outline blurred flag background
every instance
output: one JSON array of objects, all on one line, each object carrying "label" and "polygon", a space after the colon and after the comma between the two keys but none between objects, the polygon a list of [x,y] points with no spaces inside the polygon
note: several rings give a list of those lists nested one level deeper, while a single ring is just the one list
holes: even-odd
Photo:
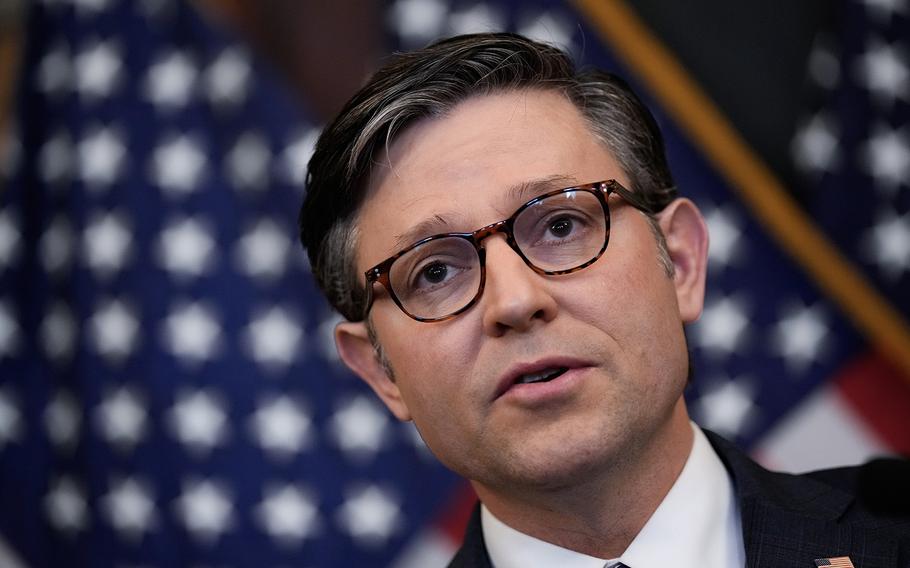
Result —
[{"label": "blurred flag background", "polygon": [[320,2],[212,0],[8,0],[0,6],[0,120],[3,126],[0,199],[0,565],[123,567],[444,566],[456,547],[473,498],[465,483],[435,463],[411,425],[397,423],[337,361],[330,333],[337,320],[318,295],[296,239],[295,223],[309,156],[320,127],[391,50],[412,48],[453,33],[510,29],[567,48],[581,64],[615,69],[635,83],[661,121],[679,187],[704,209],[711,232],[709,290],[704,316],[687,330],[696,374],[687,398],[696,421],[725,435],[771,467],[796,471],[858,462],[882,453],[910,453],[910,44],[908,0],[844,0],[837,2],[656,2],[417,0]]}]

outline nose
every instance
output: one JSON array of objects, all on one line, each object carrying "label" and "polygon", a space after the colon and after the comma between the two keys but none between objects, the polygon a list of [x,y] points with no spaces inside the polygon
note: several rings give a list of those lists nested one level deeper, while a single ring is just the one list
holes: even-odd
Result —
[{"label": "nose", "polygon": [[534,272],[506,242],[502,235],[487,239],[485,245],[486,253],[486,280],[481,305],[483,312],[483,325],[485,333],[494,337],[502,336],[511,331],[525,332],[536,326],[552,320],[558,312],[558,305],[548,288],[545,277]]}]

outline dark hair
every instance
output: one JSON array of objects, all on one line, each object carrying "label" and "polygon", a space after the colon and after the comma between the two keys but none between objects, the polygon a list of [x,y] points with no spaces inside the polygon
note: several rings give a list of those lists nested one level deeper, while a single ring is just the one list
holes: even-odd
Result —
[{"label": "dark hair", "polygon": [[375,155],[390,145],[401,130],[422,118],[443,116],[466,98],[513,90],[543,90],[560,92],[582,112],[593,133],[615,158],[631,182],[631,190],[640,194],[653,211],[660,211],[677,196],[665,155],[663,138],[653,116],[621,77],[599,70],[578,72],[568,55],[557,48],[504,32],[458,36],[435,43],[424,49],[398,55],[371,78],[321,134],[308,166],[307,191],[299,216],[300,238],[309,256],[312,271],[331,304],[347,319],[356,321],[364,318],[364,277],[356,270],[354,253],[358,236],[355,218],[363,200]]}]

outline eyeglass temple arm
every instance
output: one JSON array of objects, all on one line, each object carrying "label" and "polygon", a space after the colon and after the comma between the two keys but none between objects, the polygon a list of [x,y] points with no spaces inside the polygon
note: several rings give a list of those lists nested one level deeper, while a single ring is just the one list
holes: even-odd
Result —
[{"label": "eyeglass temple arm", "polygon": [[608,184],[609,189],[617,194],[624,200],[643,212],[653,215],[659,212],[653,205],[649,203],[639,194],[631,192],[619,183],[612,179]]}]

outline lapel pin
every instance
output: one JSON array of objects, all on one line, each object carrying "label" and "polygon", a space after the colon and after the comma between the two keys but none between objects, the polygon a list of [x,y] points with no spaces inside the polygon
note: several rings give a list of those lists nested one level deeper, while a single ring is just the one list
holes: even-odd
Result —
[{"label": "lapel pin", "polygon": [[815,566],[819,568],[823,567],[840,568],[855,568],[849,557],[844,556],[842,557],[837,557],[817,559],[814,560]]}]

